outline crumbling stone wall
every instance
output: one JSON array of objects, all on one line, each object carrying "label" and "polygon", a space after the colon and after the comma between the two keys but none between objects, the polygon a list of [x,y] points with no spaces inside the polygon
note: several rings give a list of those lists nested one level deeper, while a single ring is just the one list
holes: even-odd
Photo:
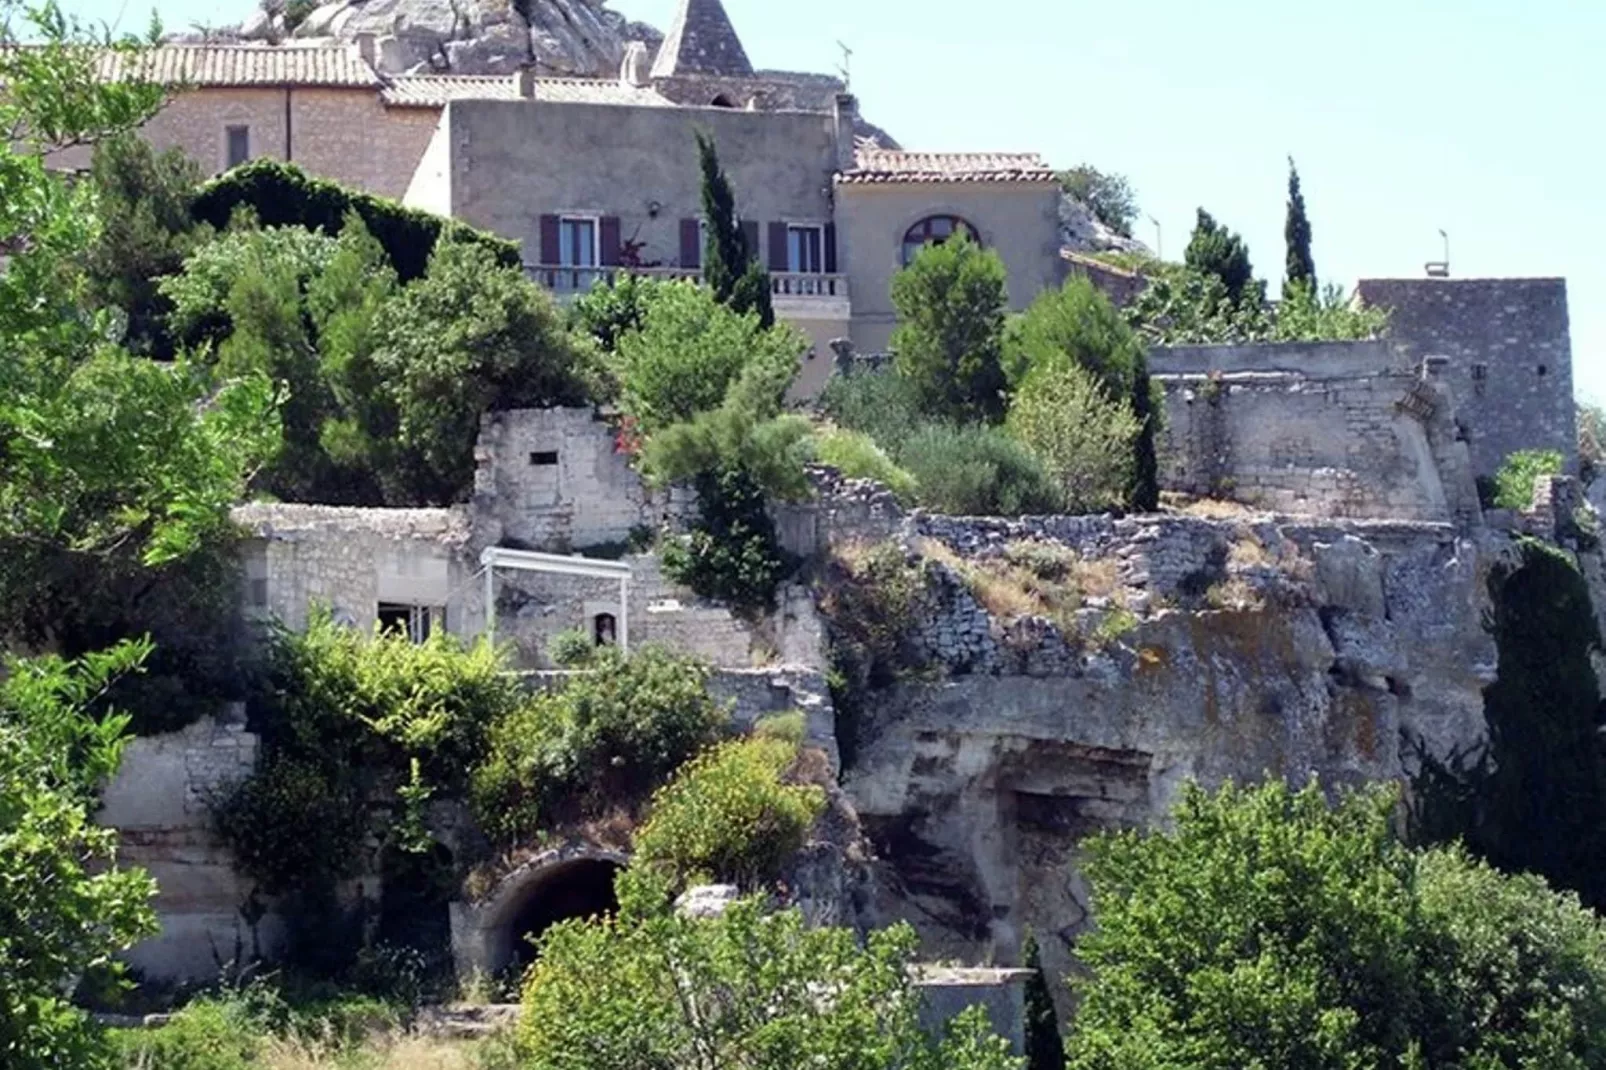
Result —
[{"label": "crumbling stone wall", "polygon": [[118,774],[106,788],[97,821],[119,830],[121,863],[147,870],[159,885],[154,905],[160,924],[160,934],[132,948],[125,958],[149,981],[184,983],[212,979],[224,965],[279,951],[283,937],[282,919],[270,913],[250,924],[243,912],[252,888],[249,881],[233,872],[231,855],[212,827],[211,800],[251,774],[257,754],[258,737],[246,731],[242,714],[224,722],[206,718],[174,734],[133,740],[126,749]]},{"label": "crumbling stone wall", "polygon": [[1458,400],[1476,474],[1493,475],[1508,454],[1522,449],[1554,449],[1568,458],[1568,471],[1576,471],[1576,426],[1567,289],[1565,279],[1362,279],[1357,294],[1368,304],[1390,310],[1390,336],[1416,362],[1435,356],[1449,359],[1446,375]]},{"label": "crumbling stone wall", "polygon": [[1475,518],[1475,492],[1466,463],[1458,460],[1453,417],[1455,401],[1445,383],[1412,364],[1396,348],[1381,342],[1157,348],[1149,356],[1151,372],[1165,393],[1166,424],[1160,452],[1162,488],[1197,496],[1223,498],[1289,514],[1441,520]]}]

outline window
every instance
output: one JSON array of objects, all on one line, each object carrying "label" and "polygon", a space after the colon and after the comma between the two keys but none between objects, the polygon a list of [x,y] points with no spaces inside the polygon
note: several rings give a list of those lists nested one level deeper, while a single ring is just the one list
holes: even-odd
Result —
[{"label": "window", "polygon": [[936,215],[922,220],[907,231],[903,241],[902,263],[907,266],[927,244],[940,244],[957,233],[966,233],[971,239],[979,242],[979,237],[974,227],[958,217],[949,215]]},{"label": "window", "polygon": [[559,451],[535,451],[530,453],[530,465],[540,467],[547,467],[559,465]]},{"label": "window", "polygon": [[593,622],[594,641],[596,646],[612,646],[617,644],[617,624],[615,616],[609,613],[602,613],[595,616]]},{"label": "window", "polygon": [[722,93],[715,96],[711,102],[711,106],[718,108],[734,109],[736,106],[734,102],[728,95]]},{"label": "window", "polygon": [[598,267],[598,222],[595,218],[563,217],[559,225],[559,265],[569,267]]},{"label": "window", "polygon": [[249,127],[244,125],[231,125],[226,128],[226,169],[231,169],[250,160],[250,136]]},{"label": "window", "polygon": [[407,637],[411,642],[421,644],[427,640],[437,627],[444,627],[444,609],[423,606],[387,603],[379,603],[377,613],[379,627],[382,632],[399,634]]},{"label": "window", "polygon": [[787,230],[788,254],[788,272],[818,274],[824,272],[823,237],[823,228],[819,226],[789,226]]}]

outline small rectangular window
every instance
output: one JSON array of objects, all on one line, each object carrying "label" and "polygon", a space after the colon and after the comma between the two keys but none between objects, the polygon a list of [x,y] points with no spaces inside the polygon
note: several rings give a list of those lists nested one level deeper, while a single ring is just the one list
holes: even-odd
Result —
[{"label": "small rectangular window", "polygon": [[250,602],[253,607],[264,608],[268,605],[268,582],[266,578],[253,578],[250,582]]},{"label": "small rectangular window", "polygon": [[250,133],[248,125],[231,125],[226,128],[226,169],[232,168],[247,162],[250,158]]},{"label": "small rectangular window", "polygon": [[535,451],[530,454],[530,465],[539,467],[556,466],[559,462],[559,451]]},{"label": "small rectangular window", "polygon": [[380,603],[377,608],[377,617],[380,631],[405,636],[410,642],[421,644],[427,641],[436,628],[444,626],[444,608],[388,603]]},{"label": "small rectangular window", "polygon": [[818,274],[823,272],[823,228],[819,226],[790,226],[787,231],[788,241],[788,272]]},{"label": "small rectangular window", "polygon": [[1471,367],[1471,374],[1474,381],[1481,381],[1487,379],[1488,365],[1484,363],[1474,363]]}]

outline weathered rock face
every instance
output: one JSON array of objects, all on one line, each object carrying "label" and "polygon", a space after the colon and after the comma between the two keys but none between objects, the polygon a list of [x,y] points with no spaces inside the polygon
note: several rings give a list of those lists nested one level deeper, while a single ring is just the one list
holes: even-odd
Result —
[{"label": "weathered rock face", "polygon": [[[334,0],[317,7],[290,35],[299,38],[332,38],[349,41],[367,33],[376,36],[378,65],[383,73],[414,73],[445,70],[465,74],[505,74],[531,64],[542,74],[584,77],[617,76],[627,43],[639,39],[655,49],[663,34],[648,25],[633,22],[596,0]],[[249,39],[276,39],[283,36],[283,18],[263,12],[251,16],[240,28],[240,35]]]},{"label": "weathered rock face", "polygon": [[[903,918],[920,930],[926,955],[941,959],[1013,962],[1025,926],[1040,934],[1046,967],[1059,976],[1071,969],[1071,944],[1086,924],[1090,902],[1078,869],[1078,844],[1091,832],[1161,821],[1183,783],[1318,775],[1329,786],[1407,779],[1417,745],[1438,756],[1474,746],[1485,736],[1481,691],[1496,667],[1493,645],[1481,626],[1488,554],[1449,525],[1393,522],[1312,523],[1254,517],[1239,519],[1070,517],[1010,522],[915,516],[894,534],[925,574],[927,588],[915,624],[925,671],[870,696],[855,763],[843,783],[879,856],[874,923]],[[979,574],[1021,542],[1052,546],[1099,566],[1100,591],[1083,590],[1080,610],[1055,620],[997,615]]]},{"label": "weathered rock face", "polygon": [[1122,236],[1097,218],[1086,204],[1066,194],[1060,204],[1060,231],[1063,244],[1072,250],[1087,252],[1128,252],[1148,254],[1153,253],[1143,242]]}]

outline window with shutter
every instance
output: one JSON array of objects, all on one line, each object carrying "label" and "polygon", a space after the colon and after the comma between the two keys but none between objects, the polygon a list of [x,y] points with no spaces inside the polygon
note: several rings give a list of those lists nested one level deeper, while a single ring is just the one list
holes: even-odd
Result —
[{"label": "window with shutter", "polygon": [[600,240],[599,258],[602,265],[606,267],[619,266],[621,262],[622,244],[621,220],[617,217],[603,217],[599,222]]},{"label": "window with shutter", "polygon": [[785,272],[799,270],[792,267],[789,246],[789,228],[785,222],[771,222],[768,228],[768,252],[767,267],[772,272]]},{"label": "window with shutter", "polygon": [[749,259],[760,259],[760,233],[758,221],[742,220],[740,226],[747,248]]},{"label": "window with shutter", "polygon": [[696,269],[701,267],[703,241],[701,220],[695,218],[681,219],[680,236],[680,267]]}]

